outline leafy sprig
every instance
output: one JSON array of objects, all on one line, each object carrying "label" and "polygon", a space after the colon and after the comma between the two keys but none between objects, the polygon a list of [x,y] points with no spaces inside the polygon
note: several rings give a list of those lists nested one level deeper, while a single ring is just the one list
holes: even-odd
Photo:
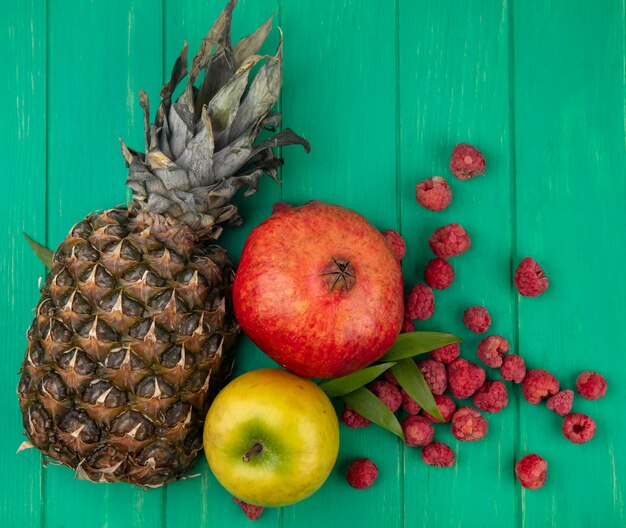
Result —
[{"label": "leafy sprig", "polygon": [[438,419],[443,420],[430,389],[415,362],[412,358],[450,344],[463,341],[462,339],[449,333],[431,332],[411,332],[401,334],[388,352],[376,363],[346,376],[323,382],[319,385],[329,397],[340,397],[351,408],[365,418],[398,436],[404,441],[404,435],[400,423],[393,412],[365,386],[389,369],[400,385],[413,400],[427,412]]}]

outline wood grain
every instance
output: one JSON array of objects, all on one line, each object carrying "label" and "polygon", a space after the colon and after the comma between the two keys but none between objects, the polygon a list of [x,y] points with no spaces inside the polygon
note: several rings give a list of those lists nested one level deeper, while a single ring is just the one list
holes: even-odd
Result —
[{"label": "wood grain", "polygon": [[[451,259],[456,275],[453,285],[444,291],[435,291],[436,314],[430,319],[416,324],[416,329],[450,331],[464,338],[460,348],[464,357],[477,362],[476,349],[481,337],[469,332],[462,322],[463,310],[472,305],[483,305],[490,311],[493,322],[489,332],[505,336],[515,349],[514,297],[511,290],[510,257],[512,251],[508,55],[508,9],[506,5],[489,1],[432,3],[401,0],[399,44],[400,74],[400,164],[402,232],[409,247],[404,264],[407,287],[423,280],[423,269],[433,256],[426,242],[433,230],[452,221],[462,224],[471,236],[471,249],[465,254]],[[502,413],[489,417],[489,432],[483,441],[472,443],[455,441],[448,425],[436,427],[435,439],[451,444],[458,459],[453,469],[427,468],[421,461],[419,452],[407,449],[404,466],[406,523],[411,526],[480,526],[483,518],[486,526],[512,526],[515,522],[515,484],[512,471],[516,430],[516,391],[512,391],[510,404]],[[465,142],[479,145],[487,160],[486,176],[460,182],[448,172],[450,154],[455,144]],[[415,202],[415,183],[434,175],[445,176],[452,189],[452,204],[442,212],[426,211]],[[497,371],[488,369],[488,378],[499,379]],[[465,400],[457,405],[471,405],[471,400]]]},{"label": "wood grain", "polygon": [[[146,0],[82,3],[60,0],[51,3],[49,17],[48,103],[49,107],[48,152],[49,185],[48,190],[48,216],[49,243],[54,247],[65,237],[71,226],[92,211],[115,206],[126,202],[125,178],[126,171],[117,138],[122,137],[132,146],[142,147],[142,113],[138,103],[137,92],[140,87],[156,94],[161,80],[161,10],[154,10],[154,3]],[[139,488],[124,484],[107,486],[74,479],[73,473],[65,467],[48,466],[46,470],[45,526],[50,527],[122,526],[161,527],[161,490],[144,491]]]},{"label": "wood grain", "polygon": [[[383,0],[364,3],[356,0],[328,3],[324,10],[316,0],[304,0],[297,2],[283,2],[282,13],[285,35],[285,73],[282,103],[285,124],[304,134],[313,146],[309,156],[296,149],[284,150],[285,159],[283,196],[286,201],[299,205],[310,199],[332,202],[354,208],[381,229],[397,228],[396,201],[396,122],[395,3]],[[402,524],[402,482],[398,477],[403,451],[394,436],[373,426],[355,431],[341,425],[341,444],[337,465],[321,490],[306,501],[285,509],[285,527],[321,526],[329,522],[331,511],[333,526],[370,526],[374,519],[389,527]],[[354,458],[371,457],[378,467],[380,476],[374,488],[357,492],[345,484],[345,473],[348,465]]]},{"label": "wood grain", "polygon": [[16,395],[17,375],[26,347],[25,331],[33,316],[33,309],[38,299],[37,282],[44,272],[44,268],[25,243],[23,231],[45,243],[46,151],[46,12],[43,2],[14,0],[5,5],[5,13],[0,21],[0,62],[5,73],[3,87],[0,91],[0,105],[2,116],[0,139],[5,147],[2,181],[4,189],[0,196],[0,249],[0,290],[3,294],[1,301],[0,333],[8,346],[5,352],[5,359],[0,365],[0,400],[3,405],[3,425],[0,429],[0,471],[4,476],[0,491],[0,518],[6,526],[39,526],[42,520],[42,473],[40,453],[32,448],[15,455],[19,446],[25,439]]},{"label": "wood grain", "polygon": [[522,493],[523,526],[625,526],[623,490],[626,467],[623,453],[626,424],[619,418],[626,394],[621,378],[624,372],[623,350],[626,343],[623,327],[623,307],[626,279],[622,269],[626,254],[626,202],[624,116],[624,4],[614,0],[600,3],[580,2],[574,14],[566,5],[555,2],[543,5],[515,4],[515,48],[517,196],[517,260],[532,254],[545,268],[552,284],[544,296],[536,299],[520,298],[520,351],[531,366],[549,368],[559,379],[563,388],[573,388],[577,374],[584,370],[597,370],[607,377],[609,388],[606,398],[596,402],[575,398],[574,411],[586,413],[596,420],[598,429],[595,438],[586,445],[574,445],[561,436],[561,420],[543,407],[522,406],[520,439],[523,452],[536,451],[549,460],[549,480],[540,493]]}]

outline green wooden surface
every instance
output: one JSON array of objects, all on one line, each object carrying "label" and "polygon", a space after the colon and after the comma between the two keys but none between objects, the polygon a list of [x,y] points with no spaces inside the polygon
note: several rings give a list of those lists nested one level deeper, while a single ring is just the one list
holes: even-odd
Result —
[{"label": "green wooden surface", "polygon": [[[596,369],[606,374],[610,387],[605,399],[595,402],[576,400],[575,408],[596,418],[599,432],[591,443],[577,447],[560,436],[560,420],[543,406],[529,406],[514,388],[507,409],[489,419],[489,436],[474,445],[456,442],[445,425],[437,428],[436,436],[454,447],[458,464],[447,470],[423,466],[417,449],[404,448],[391,434],[375,429],[342,430],[339,462],[323,489],[298,505],[265,512],[257,525],[286,527],[341,526],[564,526],[626,526],[623,497],[626,474],[626,422],[620,418],[626,397],[621,378],[626,375],[623,301],[626,291],[623,264],[626,258],[625,47],[626,6],[618,0],[535,1],[315,0],[241,0],[235,15],[234,36],[244,35],[275,11],[285,35],[284,89],[280,103],[285,123],[311,141],[312,153],[286,148],[282,187],[264,179],[259,193],[241,203],[246,225],[223,234],[222,242],[236,258],[249,231],[270,213],[271,203],[283,199],[297,204],[313,198],[345,204],[367,215],[380,229],[399,228],[410,244],[403,270],[408,283],[419,280],[430,255],[425,239],[436,226],[459,220],[472,236],[472,251],[452,261],[458,277],[450,289],[436,294],[437,313],[416,328],[451,331],[464,337],[463,355],[473,359],[478,339],[462,327],[461,312],[469,304],[483,304],[493,313],[493,331],[505,335],[530,366],[550,368],[568,388],[582,369]],[[0,22],[0,52],[2,71],[0,138],[5,149],[0,206],[1,329],[6,345],[0,388],[4,411],[0,439],[0,527],[152,527],[245,526],[248,522],[200,460],[199,477],[147,492],[124,485],[98,485],[75,480],[65,467],[43,466],[35,450],[14,454],[23,439],[15,388],[42,268],[22,238],[22,230],[54,247],[73,224],[92,210],[116,205],[127,200],[118,137],[141,147],[142,126],[136,90],[144,87],[154,99],[185,38],[194,50],[223,5],[215,0],[7,1]],[[453,145],[463,140],[477,144],[487,156],[487,176],[463,183],[449,176],[455,199],[441,214],[424,211],[414,201],[414,183],[433,174],[448,176],[447,161]],[[543,263],[552,281],[548,293],[537,299],[519,298],[510,284],[515,265],[528,254]],[[522,491],[513,476],[513,461],[528,450],[542,453],[551,463],[547,485],[539,491]],[[347,462],[356,456],[369,456],[380,466],[380,479],[371,490],[355,491],[342,478]],[[238,372],[273,364],[246,339],[240,347]],[[268,40],[267,52],[277,45],[277,33]]]}]

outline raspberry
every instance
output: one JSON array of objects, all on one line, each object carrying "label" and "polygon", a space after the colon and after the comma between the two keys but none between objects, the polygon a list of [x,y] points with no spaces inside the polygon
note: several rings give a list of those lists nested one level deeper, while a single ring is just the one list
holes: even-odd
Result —
[{"label": "raspberry", "polygon": [[457,343],[453,343],[437,349],[431,352],[431,358],[444,364],[448,365],[457,358],[460,354],[460,345]]},{"label": "raspberry", "polygon": [[522,260],[517,269],[514,278],[515,285],[519,293],[524,296],[535,297],[543,293],[549,287],[549,281],[540,265],[530,257],[527,257]]},{"label": "raspberry", "polygon": [[407,445],[412,447],[419,446],[426,446],[432,442],[434,435],[434,429],[430,421],[424,417],[420,416],[410,416],[402,421],[402,428],[404,432]]},{"label": "raspberry", "polygon": [[542,399],[556,394],[559,390],[559,381],[549,372],[542,369],[531,369],[526,374],[522,383],[522,391],[525,399],[531,404],[536,405],[540,403]]},{"label": "raspberry", "polygon": [[567,439],[576,444],[580,444],[585,443],[592,439],[596,431],[596,424],[594,420],[588,416],[580,413],[572,413],[565,417],[562,424],[562,432]]},{"label": "raspberry", "polygon": [[546,401],[547,408],[553,411],[560,416],[564,416],[570,413],[572,408],[573,402],[574,394],[572,390],[563,390],[552,396]]},{"label": "raspberry", "polygon": [[433,288],[440,290],[446,289],[453,283],[455,275],[454,270],[447,260],[439,257],[431,260],[427,265],[424,272],[424,277],[427,284]]},{"label": "raspberry", "polygon": [[485,412],[492,413],[498,413],[508,404],[508,396],[506,386],[502,381],[497,380],[485,382],[481,388],[474,394],[473,399],[474,405],[479,409]]},{"label": "raspberry", "polygon": [[509,355],[504,358],[500,369],[500,373],[503,379],[517,383],[521,383],[526,375],[526,367],[523,358],[517,355]]},{"label": "raspberry", "polygon": [[607,383],[605,379],[601,374],[590,371],[585,371],[578,376],[576,383],[576,390],[584,399],[595,400],[602,398],[606,393],[607,387]]},{"label": "raspberry", "polygon": [[434,296],[431,288],[424,284],[418,284],[412,288],[407,298],[405,308],[405,317],[406,317],[412,320],[425,320],[431,317],[434,312]]},{"label": "raspberry", "polygon": [[463,321],[466,327],[473,332],[478,333],[483,333],[487,331],[491,323],[491,318],[488,311],[484,307],[478,306],[471,306],[465,310],[463,317]]},{"label": "raspberry", "polygon": [[264,507],[252,505],[245,502],[233,496],[232,498],[233,502],[237,503],[248,519],[253,521],[258,519],[264,511]]},{"label": "raspberry", "polygon": [[528,454],[519,459],[515,465],[515,473],[521,485],[525,488],[533,490],[542,487],[546,481],[548,464],[542,457],[536,454]]},{"label": "raspberry", "polygon": [[488,424],[485,418],[476,409],[466,406],[458,409],[452,417],[452,433],[458,440],[465,441],[476,441],[481,439],[486,435],[488,428]]},{"label": "raspberry", "polygon": [[508,342],[503,336],[491,335],[482,339],[478,347],[477,355],[481,361],[491,368],[498,368],[502,366],[504,354],[510,350],[510,346]]},{"label": "raspberry", "polygon": [[419,369],[423,376],[431,391],[435,395],[440,395],[444,393],[447,387],[447,375],[445,365],[432,359],[427,359],[418,364]]},{"label": "raspberry", "polygon": [[291,204],[284,202],[277,202],[273,204],[271,214],[276,214],[290,209],[293,207]]},{"label": "raspberry", "polygon": [[414,401],[406,392],[403,388],[401,391],[403,397],[402,402],[402,409],[410,415],[417,415],[421,410],[421,406]]},{"label": "raspberry", "polygon": [[372,382],[367,386],[394,414],[400,407],[402,402],[402,396],[399,389],[387,381],[380,380]]},{"label": "raspberry", "polygon": [[446,395],[434,395],[434,399],[438,409],[443,418],[443,421],[439,420],[430,414],[424,411],[424,417],[433,422],[438,423],[445,423],[449,422],[456,411],[457,407],[454,401],[450,396]]},{"label": "raspberry", "polygon": [[365,489],[371,487],[378,477],[378,467],[368,458],[359,458],[352,461],[348,467],[346,477],[348,482],[353,488],[360,489]]},{"label": "raspberry", "polygon": [[421,181],[416,186],[416,201],[425,208],[434,211],[440,211],[448,207],[452,199],[452,192],[450,186],[444,178],[439,176],[434,176]]},{"label": "raspberry", "polygon": [[397,260],[400,261],[403,259],[406,253],[406,244],[404,240],[400,234],[396,231],[391,229],[381,232],[385,238],[390,246]]},{"label": "raspberry", "polygon": [[367,419],[359,414],[348,406],[344,404],[344,409],[342,414],[340,420],[343,424],[350,428],[363,428],[369,426],[371,422]]},{"label": "raspberry", "polygon": [[441,442],[433,442],[422,449],[422,459],[425,464],[437,467],[449,467],[453,465],[455,460],[454,453],[450,447]]},{"label": "raspberry", "polygon": [[383,376],[385,379],[387,381],[393,385],[395,386],[399,386],[400,384],[399,383],[390,369],[389,369],[384,372]]},{"label": "raspberry", "polygon": [[407,317],[405,317],[403,321],[402,330],[401,328],[401,333],[405,333],[414,332],[415,330],[413,322]]},{"label": "raspberry", "polygon": [[458,358],[448,366],[448,383],[450,390],[455,397],[461,399],[469,398],[482,386],[486,379],[485,371],[479,366],[465,359]]},{"label": "raspberry", "polygon": [[457,144],[453,150],[450,161],[450,171],[460,180],[467,180],[484,173],[486,165],[484,157],[480,151],[471,145],[467,144]]},{"label": "raspberry", "polygon": [[438,257],[447,258],[459,255],[465,252],[470,248],[471,242],[469,236],[463,227],[457,223],[451,223],[435,230],[429,240],[429,245],[434,254]]}]

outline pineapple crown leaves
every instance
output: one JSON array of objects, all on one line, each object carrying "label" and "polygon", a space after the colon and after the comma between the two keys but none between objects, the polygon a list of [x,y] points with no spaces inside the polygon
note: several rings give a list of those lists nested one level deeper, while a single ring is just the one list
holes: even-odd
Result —
[{"label": "pineapple crown leaves", "polygon": [[[238,191],[246,185],[245,197],[257,191],[259,178],[265,173],[278,180],[277,168],[284,162],[272,152],[277,147],[300,143],[308,153],[310,149],[308,142],[289,129],[284,129],[265,141],[255,141],[264,129],[275,131],[281,120],[280,113],[271,111],[279,97],[282,81],[282,33],[276,55],[257,55],[272,26],[273,14],[254,32],[232,46],[230,30],[233,10],[238,0],[230,0],[203,41],[188,70],[187,43],[183,48],[173,67],[170,80],[163,86],[154,124],[150,123],[149,101],[146,92],[140,91],[140,103],[144,113],[145,153],[138,152],[122,144],[122,152],[129,170],[127,185],[133,190],[133,206],[183,222],[201,236],[218,238],[222,223],[239,224],[241,220],[237,207],[230,202]],[[187,81],[184,91],[176,102],[172,102],[174,91],[186,75]],[[265,61],[251,81],[250,74],[254,66]],[[203,70],[205,77],[198,88],[195,84]]]}]

